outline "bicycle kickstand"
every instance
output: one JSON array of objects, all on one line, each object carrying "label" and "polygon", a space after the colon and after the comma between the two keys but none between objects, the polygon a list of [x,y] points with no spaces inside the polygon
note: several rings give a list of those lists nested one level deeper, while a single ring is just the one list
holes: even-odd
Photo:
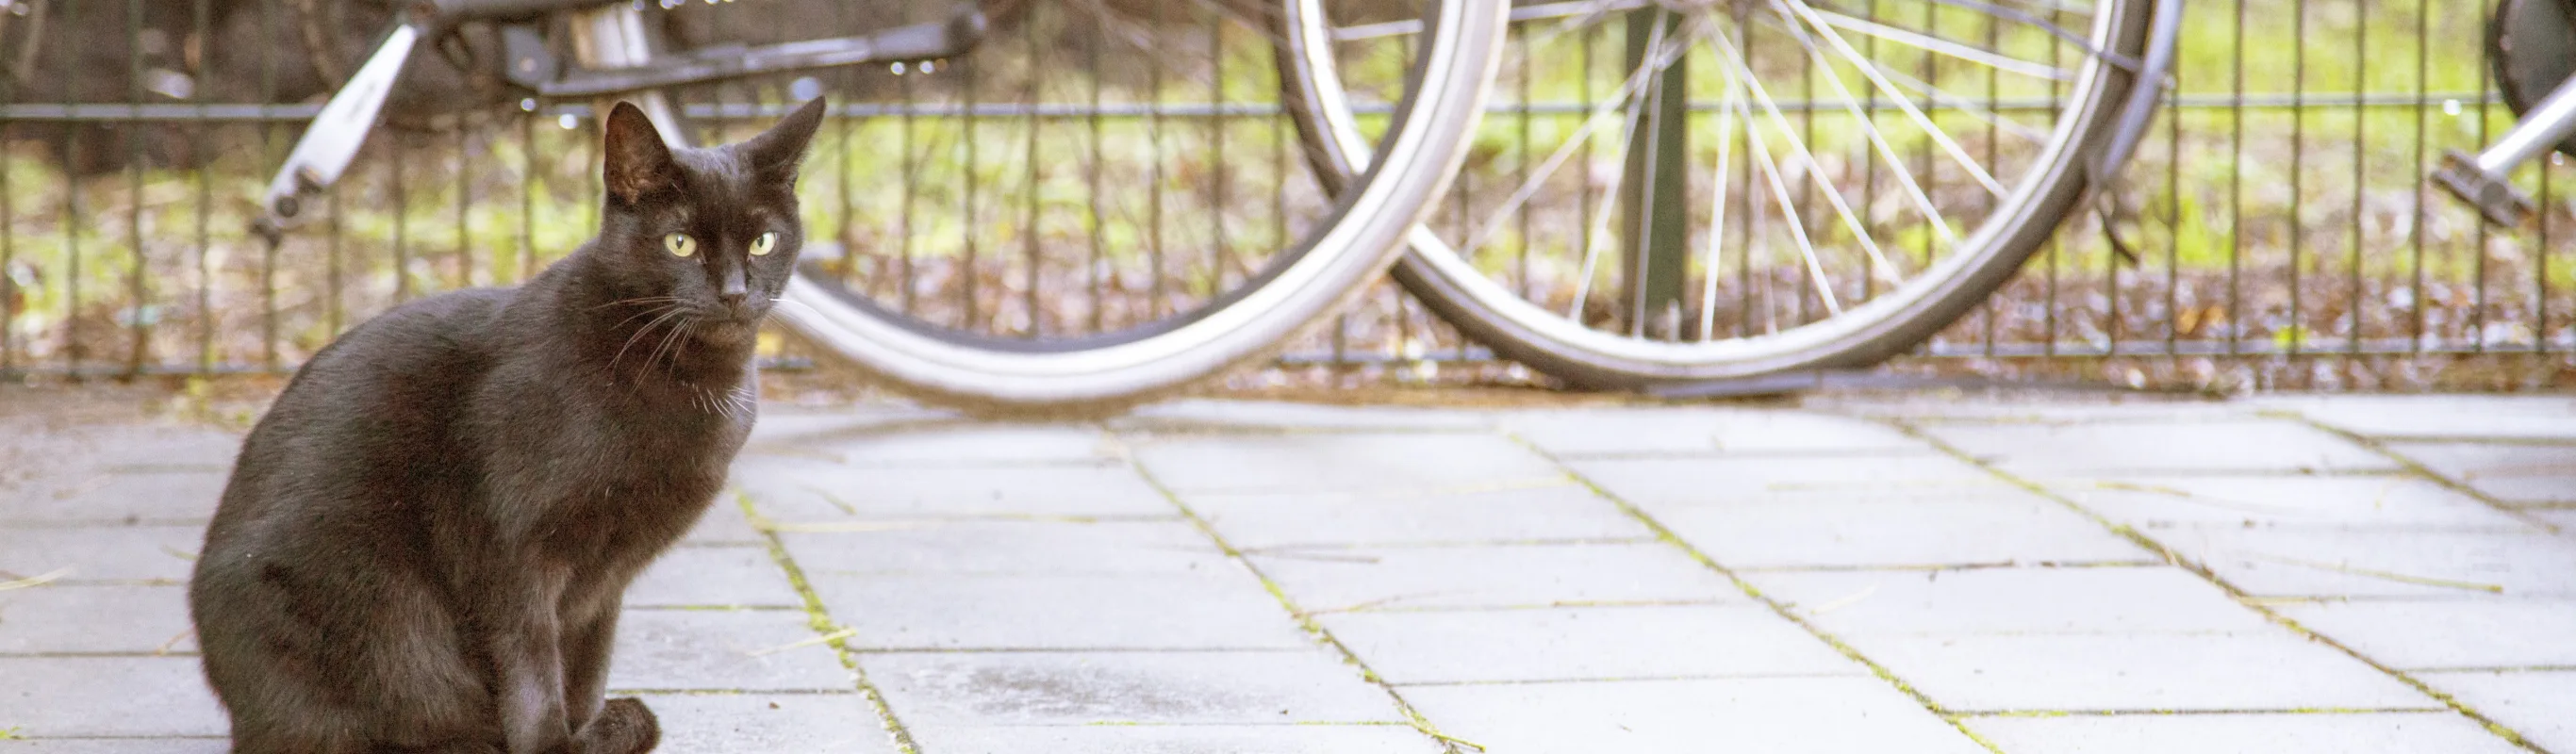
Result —
[{"label": "bicycle kickstand", "polygon": [[2476,207],[2487,221],[2509,227],[2519,227],[2536,212],[2533,202],[2509,182],[2508,174],[2523,163],[2554,148],[2576,132],[2576,76],[2560,84],[2494,144],[2475,156],[2450,149],[2431,178],[2448,192]]},{"label": "bicycle kickstand", "polygon": [[263,195],[261,216],[254,220],[252,230],[273,246],[280,242],[284,231],[304,218],[306,201],[338,181],[378,122],[384,105],[422,34],[417,24],[404,23],[395,27],[369,58],[327,102],[305,130]]}]

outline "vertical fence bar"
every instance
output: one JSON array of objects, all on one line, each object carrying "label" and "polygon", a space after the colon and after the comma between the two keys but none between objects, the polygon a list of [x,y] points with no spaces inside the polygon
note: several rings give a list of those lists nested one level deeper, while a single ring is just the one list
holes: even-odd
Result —
[{"label": "vertical fence bar", "polygon": [[2536,248],[2533,254],[2535,260],[2533,330],[2535,371],[2543,371],[2550,351],[2549,308],[2549,260],[2552,249],[2552,219],[2558,209],[2553,205],[2552,186],[2553,163],[2558,161],[2559,155],[2553,152],[2539,159],[2537,206],[2541,208],[2536,221]]},{"label": "vertical fence bar", "polygon": [[1211,7],[1206,11],[1208,18],[1206,30],[1210,52],[1208,139],[1204,153],[1210,172],[1206,183],[1211,231],[1207,273],[1207,297],[1211,300],[1225,292],[1226,269],[1233,265],[1226,238],[1226,221],[1228,171],[1224,151],[1226,123],[1224,81],[1224,13]]},{"label": "vertical fence bar", "polygon": [[984,68],[975,64],[972,55],[951,61],[948,67],[960,82],[962,102],[963,191],[961,199],[962,231],[961,257],[956,267],[961,328],[972,330],[979,325],[979,229],[977,203],[979,184],[979,157],[978,82]]},{"label": "vertical fence bar", "polygon": [[[2306,336],[2303,326],[2303,256],[2305,236],[2304,215],[2304,123],[2307,112],[2307,49],[2305,44],[2292,45],[2293,67],[2292,116],[2289,148],[2291,168],[2289,183],[2287,292],[2289,299],[2286,337],[2278,339],[2286,355],[2295,358],[2301,354]],[[2294,39],[2306,40],[2309,0],[2296,0],[2294,11]]]},{"label": "vertical fence bar", "polygon": [[[1532,157],[1532,123],[1533,85],[1531,63],[1537,52],[1529,47],[1531,37],[1522,31],[1520,24],[1507,27],[1506,50],[1518,49],[1517,62],[1517,159],[1512,186],[1527,185]],[[1533,244],[1530,203],[1522,201],[1515,211],[1515,217],[1518,247],[1515,264],[1515,291],[1526,300],[1530,293],[1530,263]],[[1710,270],[1707,274],[1716,275],[1718,270]]]},{"label": "vertical fence bar", "polygon": [[[2165,91],[2165,111],[2168,127],[2166,178],[2166,205],[2168,213],[2167,267],[2164,314],[2166,321],[2165,351],[2176,378],[2180,378],[2183,359],[2179,346],[2181,335],[2180,291],[2181,239],[2183,228],[2181,201],[2181,176],[2179,165],[2183,162],[2182,137],[2185,126],[2185,115],[2180,106],[2180,85]],[[2179,79],[2181,71],[2178,64],[2176,74]]]},{"label": "vertical fence bar", "polygon": [[2231,139],[2231,158],[2229,174],[2229,246],[2227,256],[2227,355],[2234,357],[2241,355],[2243,308],[2242,304],[2241,265],[2245,241],[2242,196],[2244,159],[2245,67],[2245,33],[2247,21],[2247,0],[2236,0],[2231,53],[2233,57],[2230,117]]},{"label": "vertical fence bar", "polygon": [[[15,166],[14,152],[5,146],[14,141],[15,129],[9,119],[0,117],[0,379],[14,377],[18,365],[17,312],[19,305],[32,305],[32,295],[17,277],[16,221],[17,217],[11,174]],[[17,95],[14,75],[0,75],[0,103],[15,102]],[[0,67],[13,69],[0,60]]]},{"label": "vertical fence bar", "polygon": [[131,343],[126,366],[126,379],[131,380],[141,377],[149,351],[149,319],[154,315],[145,281],[149,263],[143,233],[143,168],[141,134],[145,126],[139,115],[144,92],[141,36],[142,0],[126,0],[128,104],[135,116],[122,127],[126,164],[128,204],[127,232],[133,266],[128,275],[127,328]]},{"label": "vertical fence bar", "polygon": [[[2410,352],[2421,355],[2425,345],[2425,271],[2424,226],[2427,220],[2425,181],[2416,179],[2413,183],[2412,215],[2408,242],[2412,276],[2408,308]],[[2412,171],[2409,176],[2427,175],[2426,123],[2430,89],[2430,10],[2435,0],[2417,0],[2416,26],[2415,97],[2411,110],[2415,127]]]},{"label": "vertical fence bar", "polygon": [[1100,201],[1106,147],[1103,114],[1102,53],[1109,40],[1106,17],[1095,13],[1092,42],[1086,46],[1087,58],[1089,108],[1085,118],[1088,136],[1089,159],[1085,167],[1088,257],[1085,276],[1089,299],[1089,332],[1096,333],[1103,331],[1106,322],[1103,292],[1105,236],[1104,219]]},{"label": "vertical fence bar", "polygon": [[345,289],[346,259],[344,249],[344,229],[340,188],[336,184],[325,191],[327,214],[326,240],[328,265],[326,284],[325,321],[326,331],[336,336],[345,326]]},{"label": "vertical fence bar", "polygon": [[[280,326],[275,284],[280,243],[261,243],[261,262],[259,272],[261,311],[261,350],[264,369],[274,372],[284,369],[278,344]],[[270,117],[269,105],[276,100],[276,64],[273,58],[274,45],[258,44],[260,73],[259,95],[261,104],[263,157],[261,169],[271,169],[283,162],[277,121]],[[276,12],[277,0],[260,0],[260,25],[263,39],[277,39]]]},{"label": "vertical fence bar", "polygon": [[388,164],[392,210],[391,245],[394,267],[394,303],[398,305],[409,300],[412,290],[412,279],[408,240],[409,211],[408,194],[408,158],[406,140],[397,134],[386,140],[390,152]]},{"label": "vertical fence bar", "polygon": [[2366,230],[2363,219],[2367,181],[2368,148],[2366,142],[2368,113],[2359,103],[2368,86],[2369,10],[2356,3],[2355,14],[2353,91],[2355,96],[2354,105],[2352,194],[2349,223],[2350,243],[2347,304],[2349,318],[2346,353],[2343,357],[2346,387],[2353,387],[2358,380],[2364,336],[2363,303],[2366,295],[2363,274],[2363,253],[2366,242]]},{"label": "vertical fence bar", "polygon": [[[207,138],[207,87],[201,81],[188,93],[197,118],[189,130],[189,153],[197,167],[194,171],[195,205],[193,224],[196,289],[195,304],[198,324],[195,372],[201,376],[210,375],[217,360],[214,343],[216,314],[212,305],[213,278],[209,259],[211,255],[211,178],[216,160],[209,150]],[[207,40],[212,34],[210,0],[193,0],[191,10],[192,25],[197,39]],[[8,224],[10,218],[4,210],[0,210],[0,225]],[[0,275],[5,275],[6,263],[0,261]],[[0,135],[0,146],[8,142],[4,135]],[[200,73],[209,67],[200,62]]]},{"label": "vertical fence bar", "polygon": [[[1164,179],[1162,126],[1164,62],[1149,54],[1145,66],[1147,70],[1146,127],[1150,155],[1149,172],[1146,183],[1148,196],[1147,239],[1148,264],[1151,270],[1149,304],[1146,319],[1158,318],[1168,311],[1163,219],[1164,201]],[[1163,4],[1157,3],[1151,6],[1147,28],[1158,35],[1163,26]]]},{"label": "vertical fence bar", "polygon": [[[1028,326],[1025,336],[1031,339],[1039,338],[1042,331],[1043,309],[1040,292],[1042,262],[1040,254],[1042,229],[1038,197],[1042,173],[1039,152],[1042,119],[1033,114],[1026,121],[1022,238],[1027,269],[1023,303],[1027,310]],[[1027,104],[1033,107],[1042,101],[1040,84],[1045,67],[1035,19],[1039,8],[1031,7],[1021,21],[1029,57],[1026,90]]]},{"label": "vertical fence bar", "polygon": [[535,275],[536,253],[533,229],[537,175],[535,125],[534,99],[522,101],[521,111],[516,119],[519,133],[521,160],[519,195],[520,204],[517,220],[517,250],[519,255],[516,267],[515,282],[523,283]]},{"label": "vertical fence bar", "polygon": [[[2473,352],[2484,353],[2486,349],[2485,327],[2488,308],[2488,224],[2472,220],[2475,245],[2472,250],[2474,275],[2474,307],[2470,313],[2466,335],[2470,340],[2470,347]],[[2491,143],[2489,128],[2491,107],[2483,96],[2493,85],[2490,66],[2478,65],[2479,83],[2477,93],[2481,96],[2470,110],[2476,119],[2477,145],[2481,148]],[[2490,3],[2475,3],[2478,9],[2479,29],[2486,29],[2492,24]]]},{"label": "vertical fence bar", "polygon": [[[62,156],[64,198],[61,222],[66,271],[66,303],[63,320],[65,362],[68,375],[76,381],[79,377],[83,346],[79,340],[82,267],[78,238],[80,229],[88,224],[87,214],[82,208],[82,197],[74,168],[82,153],[80,147],[85,124],[74,123],[67,127]],[[58,45],[59,74],[67,79],[78,71],[71,57],[73,45]],[[76,0],[64,0],[63,5],[66,26],[78,29],[81,4]],[[77,89],[66,86],[64,97],[67,105],[77,103]]]},{"label": "vertical fence bar", "polygon": [[476,286],[469,222],[469,214],[472,202],[471,168],[472,164],[470,133],[465,124],[460,121],[457,131],[454,156],[456,193],[454,250],[457,279],[450,289]]}]

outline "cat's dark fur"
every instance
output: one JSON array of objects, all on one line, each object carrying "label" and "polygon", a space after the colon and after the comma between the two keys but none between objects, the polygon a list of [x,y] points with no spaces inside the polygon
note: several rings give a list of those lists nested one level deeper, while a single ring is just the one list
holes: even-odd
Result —
[{"label": "cat's dark fur", "polygon": [[[401,306],[349,332],[306,364],[247,439],[198,559],[189,594],[207,678],[230,713],[236,754],[549,753],[632,754],[655,746],[659,725],[640,701],[602,699],[615,623],[625,585],[708,509],[753,421],[755,327],[788,282],[802,240],[793,180],[823,111],[817,99],[752,141],[713,149],[669,150],[641,111],[621,102],[604,122],[606,195],[599,236],[519,289],[462,290]],[[692,255],[673,254],[669,233],[695,237]],[[750,254],[756,237],[778,233],[767,255]]]}]

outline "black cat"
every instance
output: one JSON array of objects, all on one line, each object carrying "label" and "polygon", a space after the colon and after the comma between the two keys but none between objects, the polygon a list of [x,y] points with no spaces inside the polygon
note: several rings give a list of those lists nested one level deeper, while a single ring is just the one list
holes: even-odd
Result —
[{"label": "black cat", "polygon": [[795,174],[824,110],[816,99],[751,141],[719,148],[670,150],[640,109],[620,102],[604,121],[606,194],[599,236],[521,288],[459,291],[400,306],[347,333],[305,365],[247,439],[197,561],[189,595],[208,680],[230,713],[235,754],[532,753],[626,754],[651,750],[660,736],[654,716],[637,699],[602,700],[621,591],[708,509],[755,418],[754,329],[787,283],[801,244]]}]

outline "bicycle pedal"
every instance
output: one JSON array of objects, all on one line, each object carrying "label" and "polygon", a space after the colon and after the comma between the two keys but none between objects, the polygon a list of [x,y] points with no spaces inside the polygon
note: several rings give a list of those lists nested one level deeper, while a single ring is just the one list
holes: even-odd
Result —
[{"label": "bicycle pedal", "polygon": [[2474,156],[2458,150],[2450,150],[2442,158],[2439,167],[2430,175],[2433,181],[2453,195],[2475,207],[2488,222],[2511,228],[2524,226],[2536,211],[2534,203],[2518,189],[2501,177],[2490,173],[2479,167]]}]

